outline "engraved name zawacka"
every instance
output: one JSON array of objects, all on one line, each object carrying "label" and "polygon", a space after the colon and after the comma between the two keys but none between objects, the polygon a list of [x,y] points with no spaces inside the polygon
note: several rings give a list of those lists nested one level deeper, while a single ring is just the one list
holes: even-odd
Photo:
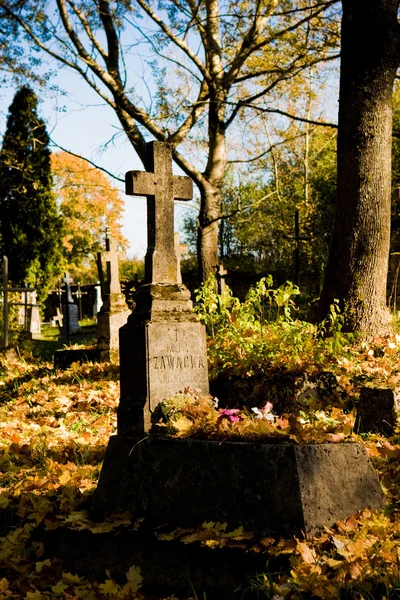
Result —
[{"label": "engraved name zawacka", "polygon": [[165,355],[163,356],[159,356],[153,357],[154,364],[153,362],[154,369],[163,369],[167,370],[182,369],[200,369],[204,368],[204,359],[200,356],[193,355],[177,356]]}]

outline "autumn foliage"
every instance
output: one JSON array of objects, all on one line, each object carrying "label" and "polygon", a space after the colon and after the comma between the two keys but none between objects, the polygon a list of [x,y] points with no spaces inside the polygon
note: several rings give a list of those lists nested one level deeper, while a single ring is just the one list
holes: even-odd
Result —
[{"label": "autumn foliage", "polygon": [[63,218],[65,232],[62,242],[65,257],[68,267],[74,278],[79,280],[87,272],[94,269],[96,253],[104,248],[104,234],[106,226],[111,236],[122,250],[126,250],[128,243],[121,231],[121,219],[123,215],[124,202],[118,189],[112,185],[106,175],[83,160],[66,152],[57,152],[51,156],[51,164],[54,181],[55,191]]}]

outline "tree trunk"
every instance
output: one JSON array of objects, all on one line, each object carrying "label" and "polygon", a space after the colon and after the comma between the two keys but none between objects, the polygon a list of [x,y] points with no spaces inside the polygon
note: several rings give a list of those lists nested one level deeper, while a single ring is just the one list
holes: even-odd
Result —
[{"label": "tree trunk", "polygon": [[343,0],[342,33],[337,162],[337,202],[335,224],[320,304],[322,319],[326,316],[334,299],[338,299],[344,313],[346,331],[358,331],[371,336],[383,333],[389,330],[390,315],[386,307],[386,291],[390,234],[391,190],[391,144],[392,110],[391,101],[394,79],[399,61],[399,26],[397,20],[398,0]]},{"label": "tree trunk", "polygon": [[222,202],[221,191],[219,187],[215,187],[209,184],[200,186],[201,200],[201,207],[199,217],[198,239],[197,240],[198,250],[199,274],[203,282],[211,272],[215,274],[215,268],[218,263],[218,243],[219,219]]}]

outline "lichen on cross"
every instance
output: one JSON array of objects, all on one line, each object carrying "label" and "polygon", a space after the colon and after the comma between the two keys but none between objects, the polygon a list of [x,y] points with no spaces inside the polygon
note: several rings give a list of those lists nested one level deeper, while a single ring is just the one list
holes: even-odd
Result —
[{"label": "lichen on cross", "polygon": [[126,195],[147,197],[147,217],[148,245],[145,260],[145,283],[178,284],[179,280],[177,269],[177,259],[174,244],[174,200],[191,200],[193,195],[193,182],[189,177],[173,175],[171,147],[167,143],[159,142],[148,142],[146,146],[146,171],[130,171],[125,174]]}]

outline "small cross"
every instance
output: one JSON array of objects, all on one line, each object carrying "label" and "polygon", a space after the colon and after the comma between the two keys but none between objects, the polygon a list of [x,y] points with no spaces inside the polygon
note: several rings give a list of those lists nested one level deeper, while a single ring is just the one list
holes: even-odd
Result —
[{"label": "small cross", "polygon": [[64,278],[63,280],[66,286],[67,296],[67,303],[73,303],[73,299],[71,293],[71,289],[70,287],[72,283],[72,279],[70,277],[68,273],[65,273]]},{"label": "small cross", "polygon": [[78,282],[77,287],[77,291],[71,294],[75,295],[78,300],[79,314],[79,319],[82,320],[83,316],[82,303],[82,299],[83,295],[85,295],[89,292],[82,291],[81,288],[80,282]]},{"label": "small cross", "polygon": [[189,177],[172,175],[172,155],[171,148],[168,144],[161,142],[148,142],[146,146],[146,172],[140,171],[130,171],[126,173],[126,195],[143,196],[147,198],[148,247],[145,259],[145,283],[159,283],[174,284],[178,283],[177,260],[174,244],[174,200],[191,200],[193,195],[193,183]]},{"label": "small cross", "polygon": [[101,257],[106,263],[107,267],[107,281],[108,293],[121,293],[121,290],[119,278],[119,270],[118,257],[117,246],[114,240],[113,240],[106,236],[106,252],[101,253]]}]

